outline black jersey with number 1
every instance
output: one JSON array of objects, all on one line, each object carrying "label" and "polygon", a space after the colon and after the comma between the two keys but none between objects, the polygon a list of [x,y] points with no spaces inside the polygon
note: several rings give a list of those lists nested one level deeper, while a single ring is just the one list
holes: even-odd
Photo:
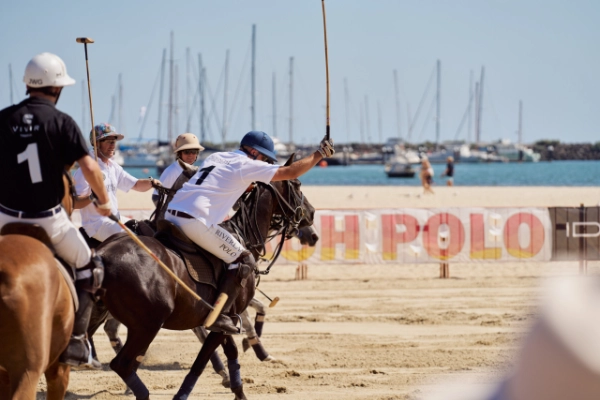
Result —
[{"label": "black jersey with number 1", "polygon": [[52,101],[37,97],[31,97],[18,104],[11,106],[0,111],[0,204],[11,209],[29,212],[37,212],[50,209],[59,204],[64,194],[62,171],[88,153],[83,136],[75,121],[68,115],[56,109]]}]

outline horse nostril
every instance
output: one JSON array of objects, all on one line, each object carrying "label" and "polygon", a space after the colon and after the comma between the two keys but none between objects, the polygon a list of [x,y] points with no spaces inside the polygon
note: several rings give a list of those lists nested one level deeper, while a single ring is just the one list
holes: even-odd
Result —
[{"label": "horse nostril", "polygon": [[312,240],[315,242],[317,242],[319,240],[319,236],[315,233],[314,232],[311,236]]}]

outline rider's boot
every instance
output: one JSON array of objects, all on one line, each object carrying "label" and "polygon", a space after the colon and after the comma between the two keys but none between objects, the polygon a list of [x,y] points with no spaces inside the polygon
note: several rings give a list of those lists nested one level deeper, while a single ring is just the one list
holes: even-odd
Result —
[{"label": "rider's boot", "polygon": [[231,265],[239,264],[237,268],[227,270],[221,284],[220,293],[226,293],[228,297],[224,305],[221,313],[212,325],[205,327],[209,330],[229,334],[238,334],[243,333],[241,328],[238,328],[229,315],[232,307],[242,287],[245,287],[247,279],[254,270],[256,265],[253,255],[248,251],[244,251],[236,261]]},{"label": "rider's boot", "polygon": [[93,253],[90,262],[87,266],[77,270],[77,275],[75,285],[79,303],[79,307],[75,315],[75,319],[72,334],[68,346],[61,355],[59,361],[72,366],[78,366],[84,364],[89,364],[93,365],[93,359],[89,343],[87,339],[86,334],[91,315],[94,299],[93,294],[101,285],[104,273],[104,267],[99,256]]}]

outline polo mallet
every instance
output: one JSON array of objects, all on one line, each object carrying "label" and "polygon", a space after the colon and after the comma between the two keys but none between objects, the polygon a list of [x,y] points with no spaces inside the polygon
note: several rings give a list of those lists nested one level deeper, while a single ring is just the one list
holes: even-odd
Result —
[{"label": "polo mallet", "polygon": [[94,43],[94,39],[84,37],[76,38],[76,43],[84,43],[85,59],[86,63],[87,79],[89,99],[90,109],[90,113],[92,129],[92,135],[94,151],[95,158],[96,162],[98,159],[96,141],[96,135],[94,127],[94,117],[92,103],[92,93],[91,88],[89,67],[87,45],[89,43]]},{"label": "polo mallet", "polygon": [[265,293],[257,287],[256,289],[268,299],[271,303],[269,304],[269,308],[273,308],[277,304],[280,299],[279,297],[274,297],[276,298],[272,299]]},{"label": "polo mallet", "polygon": [[190,288],[165,265],[142,241],[121,222],[121,220],[112,214],[108,217],[118,224],[127,234],[137,244],[157,262],[162,269],[166,272],[183,288],[190,293],[193,297],[211,310],[205,321],[204,326],[209,327],[213,324],[221,312],[224,305],[228,297],[226,293],[221,293],[218,297],[214,305],[214,306],[204,300],[195,292]]},{"label": "polo mallet", "polygon": [[326,21],[325,0],[322,0],[322,9],[324,32],[324,43],[325,55],[326,77],[326,139],[329,140],[330,138],[330,88],[329,79],[328,56],[327,34],[326,25]]}]

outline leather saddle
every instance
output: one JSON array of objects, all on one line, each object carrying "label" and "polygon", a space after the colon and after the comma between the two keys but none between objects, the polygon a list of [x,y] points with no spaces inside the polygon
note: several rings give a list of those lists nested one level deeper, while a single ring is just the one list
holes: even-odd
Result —
[{"label": "leather saddle", "polygon": [[191,277],[196,282],[210,285],[217,289],[219,280],[227,265],[222,260],[198,246],[185,235],[181,229],[171,222],[163,219],[157,221],[157,233],[153,236],[168,248],[174,251],[182,258]]},{"label": "leather saddle", "polygon": [[57,268],[65,280],[72,296],[75,308],[76,311],[79,305],[78,298],[74,284],[75,276],[76,276],[75,269],[68,264],[61,258],[58,255],[47,233],[44,228],[37,224],[29,224],[16,222],[4,225],[0,231],[0,235],[6,235],[15,234],[32,237],[47,246],[47,247],[52,253],[56,261]]}]

